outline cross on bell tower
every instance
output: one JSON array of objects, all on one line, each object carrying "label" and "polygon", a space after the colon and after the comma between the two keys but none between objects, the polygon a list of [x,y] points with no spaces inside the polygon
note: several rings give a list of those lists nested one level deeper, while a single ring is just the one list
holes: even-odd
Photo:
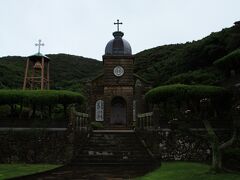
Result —
[{"label": "cross on bell tower", "polygon": [[40,53],[40,50],[41,46],[44,46],[44,43],[41,43],[41,39],[40,39],[37,41],[39,42],[34,45],[37,46],[38,46],[38,53]]},{"label": "cross on bell tower", "polygon": [[117,25],[117,31],[119,31],[119,25],[120,25],[124,24],[121,22],[120,23],[118,18],[116,23],[115,21],[114,24],[115,25]]},{"label": "cross on bell tower", "polygon": [[49,63],[50,59],[46,56],[40,53],[40,50],[41,46],[44,46],[44,43],[40,43],[43,42],[39,39],[35,46],[38,46],[38,53],[35,54],[28,57],[26,64],[24,80],[23,86],[23,90],[28,89],[42,89],[40,90],[48,89],[50,88],[49,71]]}]

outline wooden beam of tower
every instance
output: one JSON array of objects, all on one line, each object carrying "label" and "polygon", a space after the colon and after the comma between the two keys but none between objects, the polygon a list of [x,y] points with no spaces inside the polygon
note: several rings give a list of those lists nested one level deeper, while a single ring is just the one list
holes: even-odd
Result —
[{"label": "wooden beam of tower", "polygon": [[49,65],[49,60],[47,63],[47,88],[49,91],[50,87],[50,78],[49,73],[50,69],[49,71],[50,66]]},{"label": "wooden beam of tower", "polygon": [[41,90],[45,89],[44,88],[44,57],[42,57],[42,62],[41,63],[42,67],[41,72]]},{"label": "wooden beam of tower", "polygon": [[29,63],[29,59],[28,57],[25,70],[25,74],[23,86],[23,90],[27,89],[26,88],[27,80],[28,73]]},{"label": "wooden beam of tower", "polygon": [[32,72],[31,83],[31,89],[35,88],[34,87],[34,83],[35,69],[33,64],[32,68]]}]

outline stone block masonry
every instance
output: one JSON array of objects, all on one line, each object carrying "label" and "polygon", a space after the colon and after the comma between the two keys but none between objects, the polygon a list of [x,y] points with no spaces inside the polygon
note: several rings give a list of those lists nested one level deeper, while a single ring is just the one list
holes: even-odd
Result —
[{"label": "stone block masonry", "polygon": [[[173,131],[169,129],[162,129],[158,131],[137,131],[138,135],[145,141],[147,145],[155,155],[161,157],[163,161],[184,161],[207,162],[211,162],[211,148],[208,142],[205,130],[203,129],[194,129],[188,132],[183,133],[178,131]],[[217,133],[222,140],[227,139],[230,135],[229,130],[218,130]]]},{"label": "stone block masonry", "polygon": [[0,131],[0,163],[55,163],[59,164],[68,162],[72,157],[72,145],[69,140],[70,138],[67,131],[57,131],[35,130],[22,130],[20,131]]}]

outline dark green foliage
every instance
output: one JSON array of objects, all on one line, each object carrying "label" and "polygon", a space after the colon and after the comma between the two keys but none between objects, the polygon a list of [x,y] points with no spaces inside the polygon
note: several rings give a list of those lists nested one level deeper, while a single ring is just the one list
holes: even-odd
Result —
[{"label": "dark green foliage", "polygon": [[99,74],[102,70],[103,69],[102,62],[93,59],[81,57],[82,56],[78,56],[63,54],[58,54],[54,55],[46,55],[51,58],[51,62],[50,60],[51,66],[50,77],[53,81],[53,89],[66,89],[74,91],[82,92],[82,90],[85,84],[85,82],[92,79]]},{"label": "dark green foliage", "polygon": [[240,163],[240,148],[227,148],[229,149],[225,149],[223,154],[226,156],[227,156],[232,159],[237,158],[237,159]]},{"label": "dark green foliage", "polygon": [[21,88],[23,84],[24,72],[25,64],[25,60],[26,58],[18,56],[9,56],[1,58],[0,59],[0,88]]},{"label": "dark green foliage", "polygon": [[104,128],[103,124],[99,122],[91,122],[91,125],[90,123],[91,128],[95,130],[102,129]]},{"label": "dark green foliage", "polygon": [[[64,54],[47,55],[50,59],[50,71],[51,89],[66,89],[74,91],[82,92],[83,86],[86,81],[93,78],[102,71],[102,63],[99,61],[93,59],[81,57],[82,56],[76,56]],[[0,58],[0,88],[13,88],[15,89],[22,88],[25,68],[26,62],[26,57],[13,56],[4,57]]]},{"label": "dark green foliage", "polygon": [[0,104],[24,104],[29,105],[33,104],[40,105],[46,105],[63,104],[68,105],[66,104],[79,103],[79,104],[83,103],[84,98],[81,94],[69,91],[57,90],[47,90],[43,91],[37,90],[0,90]]},{"label": "dark green foliage", "polygon": [[191,85],[198,84],[215,85],[220,83],[224,78],[223,73],[215,69],[211,68],[212,69],[207,68],[209,69],[202,70],[188,71],[190,72],[180,74],[172,77],[165,83],[168,84],[177,84],[175,83],[187,84]]},{"label": "dark green foliage", "polygon": [[223,152],[223,158],[224,166],[231,169],[239,171],[240,169],[240,148],[234,147],[236,148],[231,147],[226,149]]},{"label": "dark green foliage", "polygon": [[216,65],[223,69],[228,70],[235,69],[239,69],[240,67],[240,49],[238,49],[234,51],[219,59],[214,62],[214,65]]},{"label": "dark green foliage", "polygon": [[153,89],[146,93],[146,99],[150,102],[156,104],[158,104],[169,99],[175,99],[180,101],[185,100],[195,99],[208,98],[214,99],[217,98],[223,98],[228,95],[229,95],[227,91],[224,88],[220,87],[205,85],[191,85],[177,84],[173,84],[175,85],[170,85],[160,86]]},{"label": "dark green foliage", "polygon": [[[215,84],[219,85],[227,79],[223,76],[220,78],[217,66],[213,66],[213,62],[239,48],[240,46],[240,30],[239,26],[232,26],[234,27],[223,29],[221,32],[213,33],[207,37],[197,41],[189,42],[184,44],[168,45],[158,47],[146,50],[136,54],[135,63],[135,73],[139,74],[148,80],[154,82],[154,86],[156,86],[168,83],[178,83],[201,84],[203,83],[212,85]],[[190,80],[191,77],[194,80]],[[186,73],[191,73],[189,75]]]}]

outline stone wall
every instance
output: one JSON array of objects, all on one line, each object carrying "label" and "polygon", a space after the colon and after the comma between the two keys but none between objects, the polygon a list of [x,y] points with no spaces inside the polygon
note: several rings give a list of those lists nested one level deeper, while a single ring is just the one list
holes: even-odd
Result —
[{"label": "stone wall", "polygon": [[30,163],[66,163],[71,159],[73,150],[73,146],[70,140],[69,134],[65,131],[56,131],[34,130],[28,130],[24,131],[0,131],[0,163]]},{"label": "stone wall", "polygon": [[[24,131],[0,131],[0,163],[66,163],[70,161],[74,153],[74,148],[76,153],[84,146],[87,140],[87,133],[82,132],[74,135],[70,134],[66,131],[57,131],[35,130],[28,130]],[[170,129],[162,129],[158,131],[136,131],[140,138],[144,139],[147,145],[153,153],[164,161],[173,161],[177,160],[184,161],[211,162],[211,149],[206,138],[206,132],[203,130],[195,130],[188,132],[171,131]],[[221,130],[217,132],[221,139],[226,140],[230,137],[230,132]],[[225,164],[226,160],[231,166],[233,161],[229,157],[223,159]],[[238,143],[232,147],[240,147],[240,137],[238,137]],[[239,157],[238,159],[237,166],[240,167]],[[234,158],[234,165],[236,165],[236,158]]]},{"label": "stone wall", "polygon": [[[202,129],[197,129],[187,132],[173,131],[169,129],[164,129],[157,131],[136,131],[139,137],[144,139],[147,145],[155,155],[161,157],[163,161],[172,161],[177,160],[186,161],[207,162],[211,162],[211,149],[209,144],[207,140],[206,132]],[[217,133],[221,136],[221,139],[227,139],[229,136],[229,131],[222,131],[222,130]]]}]

